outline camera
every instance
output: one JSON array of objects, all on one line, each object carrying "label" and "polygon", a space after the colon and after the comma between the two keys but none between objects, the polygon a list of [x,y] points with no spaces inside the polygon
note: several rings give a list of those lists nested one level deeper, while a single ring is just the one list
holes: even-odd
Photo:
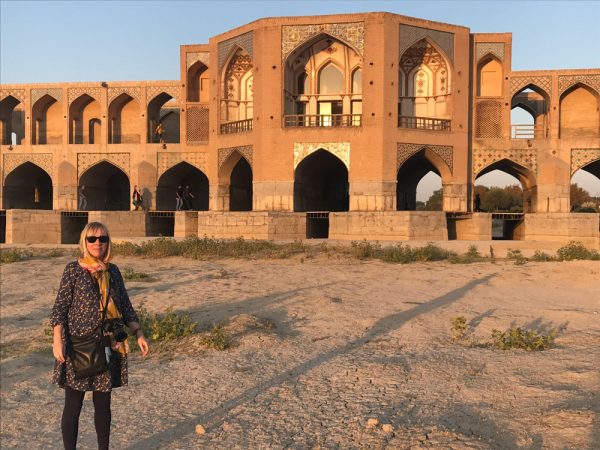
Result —
[{"label": "camera", "polygon": [[104,325],[104,331],[107,332],[112,333],[114,338],[116,342],[122,342],[126,340],[128,336],[127,332],[124,329],[124,324],[122,320],[118,319],[108,319]]}]

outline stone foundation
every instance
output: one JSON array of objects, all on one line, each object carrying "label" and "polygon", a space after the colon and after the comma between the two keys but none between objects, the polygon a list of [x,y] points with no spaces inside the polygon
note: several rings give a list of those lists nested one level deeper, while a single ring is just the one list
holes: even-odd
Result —
[{"label": "stone foundation", "polygon": [[107,227],[112,237],[120,238],[139,237],[146,237],[146,214],[142,211],[88,211],[88,222],[93,222],[95,221],[104,223]]},{"label": "stone foundation", "polygon": [[445,212],[401,211],[387,212],[352,212],[330,213],[329,218],[329,239],[352,240],[448,240],[448,235]]},{"label": "stone foundation", "polygon": [[19,210],[6,210],[6,233],[5,240],[7,244],[61,244],[61,215],[60,211],[45,210]]},{"label": "stone foundation", "polygon": [[488,213],[474,213],[469,216],[448,219],[448,238],[452,240],[492,240],[492,215]]},{"label": "stone foundation", "polygon": [[198,212],[194,211],[175,211],[175,216],[174,237],[180,237],[182,238],[196,236],[198,235]]},{"label": "stone foundation", "polygon": [[572,240],[579,241],[585,245],[595,248],[600,248],[600,214],[594,213],[538,213],[536,214],[525,214],[522,229],[519,230],[519,239],[528,240],[562,242],[567,243]]},{"label": "stone foundation", "polygon": [[198,212],[198,237],[206,236],[218,238],[236,238],[241,237],[249,239],[304,239],[306,235],[306,213],[259,212]]}]

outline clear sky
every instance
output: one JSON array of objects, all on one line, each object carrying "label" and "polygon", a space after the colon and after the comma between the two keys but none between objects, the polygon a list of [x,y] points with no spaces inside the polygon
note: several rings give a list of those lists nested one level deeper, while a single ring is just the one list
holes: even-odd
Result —
[{"label": "clear sky", "polygon": [[0,83],[34,83],[80,81],[171,80],[179,79],[179,44],[208,43],[208,38],[256,19],[265,17],[384,11],[464,26],[475,32],[513,32],[512,70],[531,70],[573,68],[600,68],[600,1],[354,1],[350,0],[248,1],[15,1],[0,0]]}]

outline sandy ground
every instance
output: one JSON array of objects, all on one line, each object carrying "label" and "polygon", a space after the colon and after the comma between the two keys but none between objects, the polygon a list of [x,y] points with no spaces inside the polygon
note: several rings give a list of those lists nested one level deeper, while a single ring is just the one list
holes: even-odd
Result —
[{"label": "sandy ground", "polygon": [[[152,260],[118,257],[114,263],[151,274],[153,282],[127,282],[134,306],[143,302],[151,312],[163,312],[168,306],[191,315],[204,329],[214,322],[226,320],[235,345],[226,351],[207,349],[191,338],[175,352],[155,352],[145,360],[134,355],[130,363],[130,386],[113,391],[112,448],[131,449],[340,448],[533,449],[600,449],[600,262],[528,263],[520,267],[509,261],[456,265],[443,262],[402,265],[333,259],[320,255],[317,259],[196,261],[179,258]],[[53,303],[62,271],[69,258],[36,259],[1,266],[1,448],[61,448],[60,420],[64,392],[49,382],[53,360],[42,329]],[[555,348],[541,352],[502,351],[479,345],[489,341],[492,328],[505,329],[513,325],[525,325],[540,331],[560,328]],[[95,448],[92,402],[86,397],[80,425],[80,449]],[[463,342],[452,341],[451,319],[466,316],[470,328]],[[194,431],[199,423],[207,429],[203,436]],[[369,419],[377,419],[377,425],[368,426]]]}]

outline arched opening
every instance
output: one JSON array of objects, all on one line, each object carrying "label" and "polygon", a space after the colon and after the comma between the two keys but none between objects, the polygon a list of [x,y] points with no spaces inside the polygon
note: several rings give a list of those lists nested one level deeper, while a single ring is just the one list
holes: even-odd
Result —
[{"label": "arched opening", "polygon": [[286,126],[360,126],[362,110],[362,74],[361,70],[362,58],[354,48],[338,39],[323,33],[306,41],[288,55],[284,67],[284,106]]},{"label": "arched opening", "polygon": [[173,97],[166,93],[162,92],[151,100],[148,105],[147,116],[148,134],[148,143],[179,143],[179,109],[175,103]]},{"label": "arched opening", "polygon": [[231,55],[223,73],[222,83],[221,112],[221,122],[234,122],[252,119],[253,115],[253,65],[252,60],[247,51],[238,46]]},{"label": "arched opening", "polygon": [[187,98],[188,102],[203,102],[205,103],[209,101],[209,76],[208,67],[200,61],[197,61],[191,65],[187,72]]},{"label": "arched opening", "polygon": [[406,161],[402,164],[397,173],[396,204],[396,209],[400,211],[408,211],[420,209],[425,210],[439,211],[443,210],[443,200],[442,179],[448,175],[448,170],[445,165],[437,155],[427,149],[423,149],[413,155]]},{"label": "arched opening", "polygon": [[61,103],[51,96],[46,94],[33,105],[32,112],[32,129],[31,140],[33,145],[58,144],[62,144],[62,126],[63,122],[62,107]]},{"label": "arched opening", "polygon": [[69,110],[69,144],[93,144],[95,139],[99,140],[101,131],[100,130],[101,122],[100,118],[101,110],[99,102],[87,94],[83,94],[71,103]]},{"label": "arched opening", "polygon": [[231,173],[229,191],[229,211],[252,211],[253,195],[253,189],[252,182],[253,178],[252,169],[247,160],[243,157],[241,157],[233,169]]},{"label": "arched opening", "polygon": [[576,212],[600,212],[600,159],[586,165],[574,173],[571,179],[570,196],[571,211]]},{"label": "arched opening", "polygon": [[452,110],[451,93],[451,66],[447,57],[434,45],[426,39],[421,39],[408,48],[400,57],[399,80],[399,86],[398,93],[399,97],[398,108],[399,119],[398,126],[404,128],[417,128],[435,130],[449,130]]},{"label": "arched opening", "polygon": [[349,195],[348,172],[347,168],[341,160],[326,150],[321,149],[314,152],[302,160],[295,169],[294,184],[294,211],[298,212],[315,211],[349,211]]},{"label": "arched opening", "polygon": [[483,97],[498,97],[502,96],[503,76],[503,69],[501,61],[493,55],[489,54],[480,60],[477,67],[477,95]]},{"label": "arched opening", "polygon": [[578,83],[563,93],[560,99],[560,138],[566,139],[573,138],[583,138],[596,137],[600,136],[600,102],[598,93],[584,84]]},{"label": "arched opening", "polygon": [[53,209],[53,187],[51,178],[48,173],[36,165],[30,162],[25,162],[16,168],[7,175],[4,181],[3,192],[3,204],[5,209],[42,209],[49,210]]},{"label": "arched opening", "polygon": [[528,85],[515,94],[511,100],[511,139],[534,139],[545,138],[548,136],[549,114],[549,97],[547,93],[535,85]]},{"label": "arched opening", "polygon": [[126,211],[130,210],[130,184],[128,176],[118,167],[106,161],[102,161],[86,170],[81,176],[79,180],[78,192],[81,192],[82,187],[85,187],[85,192],[88,210],[109,211]]},{"label": "arched opening", "polygon": [[185,191],[187,186],[194,197],[188,196],[189,205],[184,204],[184,209],[207,211],[209,207],[209,182],[207,176],[201,171],[187,162],[181,162],[163,173],[160,177],[157,184],[156,199],[156,209],[160,211],[176,210],[176,194],[178,189]]},{"label": "arched opening", "polygon": [[108,116],[110,120],[109,127],[109,144],[140,143],[140,107],[139,102],[124,92],[116,98],[110,103],[108,111]]},{"label": "arched opening", "polygon": [[10,95],[0,101],[0,137],[3,145],[20,145],[24,139],[25,129],[25,117],[23,105],[19,100]]}]

